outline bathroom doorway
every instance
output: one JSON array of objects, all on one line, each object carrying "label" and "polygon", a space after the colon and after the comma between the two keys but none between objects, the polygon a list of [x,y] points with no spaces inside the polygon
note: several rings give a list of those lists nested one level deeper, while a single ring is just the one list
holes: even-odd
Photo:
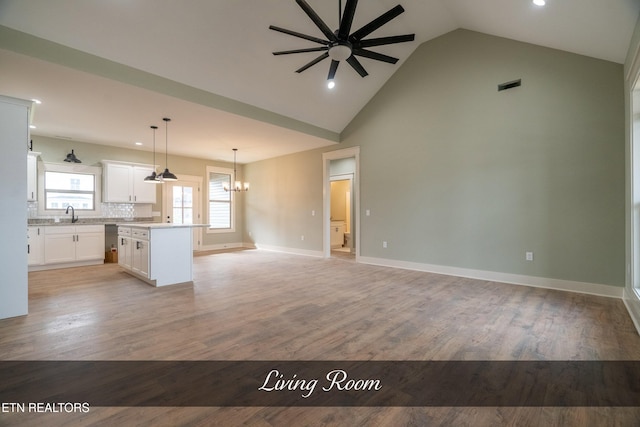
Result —
[{"label": "bathroom doorway", "polygon": [[359,194],[359,147],[350,148],[323,153],[324,174],[323,185],[324,202],[323,207],[323,252],[326,259],[333,256],[358,260],[360,252],[359,244],[360,236],[359,211],[360,207]]},{"label": "bathroom doorway", "polygon": [[[351,231],[354,220],[352,215],[353,197],[353,173],[330,175],[330,235],[331,255],[342,257],[355,256],[354,246]],[[350,161],[355,164],[354,158],[349,158],[331,161],[331,169],[339,168],[338,163]]]}]

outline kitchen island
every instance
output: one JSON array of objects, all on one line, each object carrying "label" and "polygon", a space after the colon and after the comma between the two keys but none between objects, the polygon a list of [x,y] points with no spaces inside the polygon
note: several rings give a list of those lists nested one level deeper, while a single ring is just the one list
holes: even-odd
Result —
[{"label": "kitchen island", "polygon": [[118,228],[118,264],[128,273],[156,287],[185,283],[193,283],[193,227],[206,227],[206,225],[159,223],[119,223]]}]

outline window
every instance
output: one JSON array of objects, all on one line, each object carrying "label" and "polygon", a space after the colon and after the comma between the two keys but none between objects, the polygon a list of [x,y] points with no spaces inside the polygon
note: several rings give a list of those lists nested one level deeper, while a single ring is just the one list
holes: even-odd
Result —
[{"label": "window", "polygon": [[208,177],[208,217],[210,226],[210,230],[229,231],[234,231],[233,216],[233,192],[224,191],[223,184],[231,185],[232,171],[227,169],[207,167]]},{"label": "window", "polygon": [[61,210],[71,206],[76,210],[95,210],[95,175],[91,174],[81,173],[62,172],[46,171],[44,175],[44,184],[45,210]]},{"label": "window", "polygon": [[187,186],[173,185],[172,189],[173,193],[172,203],[173,219],[173,224],[193,224],[193,212],[194,208],[193,201],[193,187]]}]

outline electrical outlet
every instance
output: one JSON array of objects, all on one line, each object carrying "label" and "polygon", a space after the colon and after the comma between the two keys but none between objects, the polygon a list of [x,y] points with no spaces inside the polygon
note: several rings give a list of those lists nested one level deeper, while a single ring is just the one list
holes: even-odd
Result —
[{"label": "electrical outlet", "polygon": [[370,210],[368,209],[367,208],[365,212],[366,216],[370,216]]},{"label": "electrical outlet", "polygon": [[383,241],[382,244],[383,248],[387,248],[387,241]]},{"label": "electrical outlet", "polygon": [[301,241],[304,241],[305,240],[305,236],[303,235],[301,235]]},{"label": "electrical outlet", "polygon": [[528,251],[525,253],[525,257],[526,261],[533,261],[534,257],[534,253],[530,251]]},{"label": "electrical outlet", "polygon": [[312,210],[311,213],[312,216],[315,216],[316,213],[315,210]]}]

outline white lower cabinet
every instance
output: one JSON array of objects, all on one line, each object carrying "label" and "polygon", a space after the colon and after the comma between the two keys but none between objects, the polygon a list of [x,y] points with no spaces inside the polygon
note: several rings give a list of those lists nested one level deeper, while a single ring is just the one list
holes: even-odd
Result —
[{"label": "white lower cabinet", "polygon": [[140,229],[125,227],[119,227],[118,231],[119,245],[119,254],[118,261],[121,266],[149,280],[149,230],[145,229]]},{"label": "white lower cabinet", "polygon": [[105,233],[103,225],[83,225],[73,226],[44,226],[44,265],[59,264],[71,264],[84,265],[88,262],[93,263],[100,263],[104,262],[104,247]]},{"label": "white lower cabinet", "polygon": [[118,227],[118,264],[122,267],[130,271],[132,267],[132,255],[131,228],[127,227]]},{"label": "white lower cabinet", "polygon": [[192,283],[193,279],[192,269],[193,259],[192,228],[185,226],[179,226],[175,227],[170,224],[154,224],[131,226],[124,225],[118,227],[118,263],[125,271],[146,282],[157,287],[183,283]]},{"label": "white lower cabinet", "polygon": [[27,248],[28,258],[28,266],[42,265],[44,262],[44,227],[40,226],[28,226],[28,244]]}]

